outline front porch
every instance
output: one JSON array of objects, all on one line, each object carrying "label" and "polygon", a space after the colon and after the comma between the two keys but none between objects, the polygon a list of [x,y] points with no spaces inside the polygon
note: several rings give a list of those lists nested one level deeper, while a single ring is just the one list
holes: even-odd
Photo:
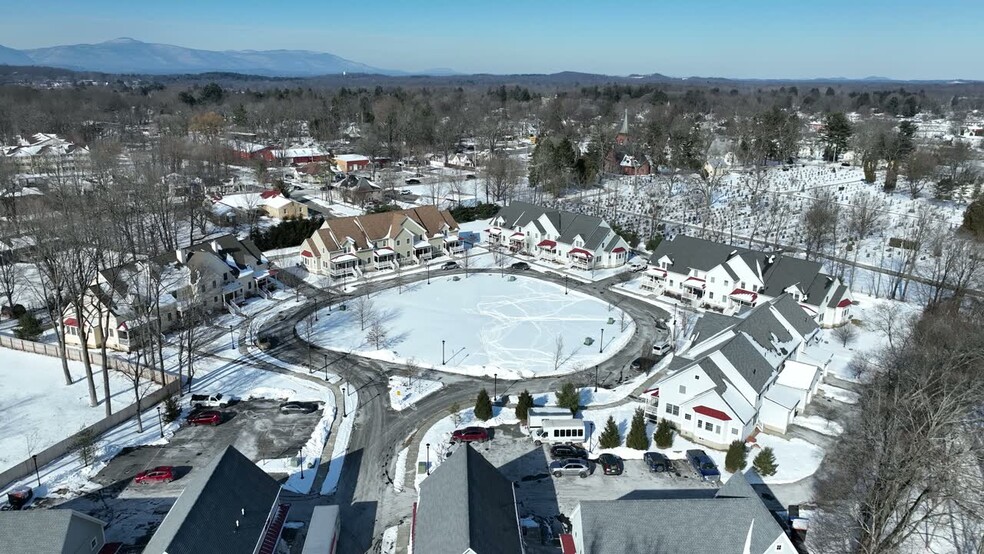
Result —
[{"label": "front porch", "polygon": [[396,257],[395,251],[389,248],[384,247],[373,251],[373,264],[375,270],[380,270],[393,269],[395,265]]},{"label": "front porch", "polygon": [[461,254],[465,251],[464,244],[457,235],[445,237],[444,243],[444,247],[447,253],[451,255],[457,255]]},{"label": "front porch", "polygon": [[341,254],[330,260],[330,267],[329,274],[333,279],[351,277],[357,276],[357,268],[359,260],[356,255],[348,254]]},{"label": "front porch", "polygon": [[665,289],[667,272],[665,270],[657,268],[647,269],[640,286],[643,290],[647,290],[659,294]]},{"label": "front porch", "polygon": [[579,248],[573,248],[568,254],[568,258],[571,265],[574,269],[590,270],[594,268],[595,262],[594,255],[586,250]]},{"label": "front porch", "polygon": [[516,232],[511,235],[509,239],[509,250],[514,253],[525,251],[525,234],[521,232]]},{"label": "front porch", "polygon": [[419,262],[426,262],[434,257],[433,247],[428,241],[419,241],[414,246],[414,258]]}]

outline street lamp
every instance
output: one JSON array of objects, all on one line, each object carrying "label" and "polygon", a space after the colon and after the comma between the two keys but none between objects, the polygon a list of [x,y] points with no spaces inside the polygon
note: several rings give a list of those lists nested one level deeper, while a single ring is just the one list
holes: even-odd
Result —
[{"label": "street lamp", "polygon": [[163,424],[162,416],[161,407],[162,406],[158,405],[157,410],[159,417],[160,437],[162,438],[164,437]]},{"label": "street lamp", "polygon": [[304,462],[302,454],[302,450],[299,450],[298,457],[298,461],[300,469],[300,479],[303,480],[304,478]]},{"label": "street lamp", "polygon": [[604,339],[604,328],[601,328],[601,338],[599,346],[599,353],[603,353]]},{"label": "street lamp", "polygon": [[235,326],[231,325],[229,326],[230,334],[231,348],[234,350],[236,348],[235,343],[233,331]]},{"label": "street lamp", "polygon": [[442,339],[442,365],[446,365],[445,352],[445,340]]},{"label": "street lamp", "polygon": [[428,286],[430,284],[429,265],[429,264],[425,262],[425,266],[427,275],[427,282]]},{"label": "street lamp", "polygon": [[342,388],[341,386],[342,398],[343,418],[347,417],[346,406],[345,402],[346,396],[346,387],[343,386]]},{"label": "street lamp", "polygon": [[426,443],[426,474],[429,475],[430,473],[429,453],[430,445],[429,443]]},{"label": "street lamp", "polygon": [[314,298],[315,308],[315,312],[314,310],[315,318],[315,322],[319,321],[318,308],[318,298]]},{"label": "street lamp", "polygon": [[41,483],[39,473],[37,461],[37,455],[32,455],[32,458],[34,465],[38,487],[41,487]]},{"label": "street lamp", "polygon": [[568,277],[566,274],[564,277],[565,293],[566,296],[568,293]]},{"label": "street lamp", "polygon": [[324,354],[324,362],[325,380],[327,381],[329,380],[328,373],[328,358],[327,354]]},{"label": "street lamp", "polygon": [[595,382],[594,393],[598,391],[599,371],[599,365],[596,365],[596,378]]},{"label": "street lamp", "polygon": [[493,399],[495,400],[497,397],[497,373],[494,373],[494,390]]}]

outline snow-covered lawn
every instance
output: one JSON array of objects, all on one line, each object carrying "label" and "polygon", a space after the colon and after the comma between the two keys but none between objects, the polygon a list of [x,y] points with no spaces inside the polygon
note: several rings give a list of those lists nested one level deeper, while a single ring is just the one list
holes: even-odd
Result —
[{"label": "snow-covered lawn", "polygon": [[[449,444],[452,432],[456,429],[468,426],[474,426],[490,428],[512,424],[518,424],[514,408],[493,407],[493,417],[487,421],[483,421],[475,417],[473,408],[464,409],[457,413],[457,423],[454,416],[450,415],[441,419],[427,430],[421,439],[416,462],[418,468],[429,461],[431,473],[445,460],[452,448]],[[427,477],[427,473],[417,473],[415,479],[415,486],[419,491],[420,483]]]},{"label": "snow-covered lawn", "polygon": [[801,415],[794,418],[793,423],[800,426],[810,429],[825,435],[836,436],[843,433],[843,427],[838,423],[819,416],[814,415],[808,416]]},{"label": "snow-covered lawn", "polygon": [[439,381],[426,380],[418,378],[410,380],[404,377],[396,376],[390,376],[389,381],[389,395],[390,405],[394,410],[401,411],[406,408],[411,406],[425,397],[438,391],[443,387],[443,383]]},{"label": "snow-covered lawn", "polygon": [[822,394],[837,401],[848,404],[856,404],[860,396],[857,393],[825,383],[819,384],[819,389]]},{"label": "snow-covered lawn", "polygon": [[[361,300],[357,298],[347,302],[347,310],[320,311],[319,321],[314,323],[311,338],[314,343],[327,348],[400,363],[412,358],[421,366],[458,373],[514,379],[570,373],[606,360],[626,344],[634,332],[634,321],[618,309],[590,296],[573,291],[565,296],[563,287],[531,278],[521,277],[511,280],[492,274],[479,274],[455,281],[448,277],[431,278],[431,284],[419,283],[403,288],[402,295],[396,287],[370,297],[371,309],[385,333],[378,345],[369,337],[372,324],[363,331],[359,315]],[[300,336],[307,338],[307,322],[300,322],[297,329]],[[599,341],[604,331],[604,351],[599,353]],[[586,337],[595,341],[590,347],[584,344]]]},{"label": "snow-covered lawn", "polygon": [[256,463],[268,473],[285,474],[289,477],[283,486],[287,489],[302,494],[308,494],[313,484],[330,431],[337,414],[337,407],[333,393],[329,389],[326,393],[322,417],[316,425],[309,440],[302,448],[298,455],[284,458],[261,460]]},{"label": "snow-covered lawn", "polygon": [[320,490],[320,495],[332,495],[337,488],[349,442],[356,417],[356,412],[358,405],[358,392],[350,383],[342,383],[343,399],[343,416],[337,428],[327,474]]},{"label": "snow-covered lawn", "polygon": [[[42,355],[0,348],[0,471],[6,470],[25,459],[105,417],[102,367],[92,365],[99,404],[94,407],[89,407],[89,397],[83,365],[79,362],[68,362],[74,383],[66,387],[60,359]],[[135,402],[132,380],[121,373],[109,371],[113,410],[119,410]],[[158,387],[148,379],[141,381],[140,393],[142,398]]]}]

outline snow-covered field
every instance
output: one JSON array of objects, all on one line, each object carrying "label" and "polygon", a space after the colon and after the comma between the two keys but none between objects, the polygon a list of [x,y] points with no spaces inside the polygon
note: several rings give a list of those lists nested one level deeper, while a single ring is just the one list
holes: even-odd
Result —
[{"label": "snow-covered field", "polygon": [[443,386],[442,382],[417,378],[413,379],[397,376],[390,376],[389,381],[389,397],[390,405],[394,410],[401,411],[411,406],[422,399],[440,390]]},{"label": "snow-covered field", "polygon": [[[0,472],[105,417],[102,366],[93,366],[99,405],[89,407],[89,398],[83,365],[79,362],[70,362],[69,367],[73,380],[71,387],[65,385],[61,362],[58,358],[0,348]],[[132,381],[124,375],[110,370],[110,391],[114,410],[119,410],[135,402],[135,398]],[[148,379],[143,379],[140,389],[141,398],[158,387]]]},{"label": "snow-covered field", "polygon": [[[347,310],[320,311],[319,321],[312,324],[311,340],[320,346],[400,363],[412,358],[418,365],[451,372],[513,379],[570,373],[603,362],[625,345],[634,332],[634,322],[620,310],[590,296],[573,291],[565,296],[563,287],[524,276],[513,280],[492,274],[478,274],[455,281],[448,277],[431,278],[431,284],[417,283],[399,290],[392,288],[366,299],[355,298],[347,303]],[[385,336],[377,343],[371,338],[372,321],[379,321]],[[308,338],[307,321],[298,324],[299,336]],[[360,311],[372,311],[363,330]],[[604,352],[598,352],[603,328]],[[588,336],[595,342],[590,346],[583,345]]]}]

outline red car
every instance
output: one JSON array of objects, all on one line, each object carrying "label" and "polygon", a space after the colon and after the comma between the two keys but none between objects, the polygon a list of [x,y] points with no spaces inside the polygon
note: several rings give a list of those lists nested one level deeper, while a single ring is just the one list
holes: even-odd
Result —
[{"label": "red car", "polygon": [[212,410],[208,410],[204,411],[198,412],[189,415],[186,421],[190,425],[219,425],[222,421],[222,414],[220,411]]},{"label": "red car", "polygon": [[455,430],[453,433],[450,441],[452,444],[458,442],[485,442],[490,439],[489,434],[487,429],[482,427],[466,427],[466,428]]},{"label": "red car", "polygon": [[175,479],[175,474],[174,467],[170,466],[160,466],[139,473],[135,476],[134,481],[139,484],[144,484],[158,482],[169,483]]}]

